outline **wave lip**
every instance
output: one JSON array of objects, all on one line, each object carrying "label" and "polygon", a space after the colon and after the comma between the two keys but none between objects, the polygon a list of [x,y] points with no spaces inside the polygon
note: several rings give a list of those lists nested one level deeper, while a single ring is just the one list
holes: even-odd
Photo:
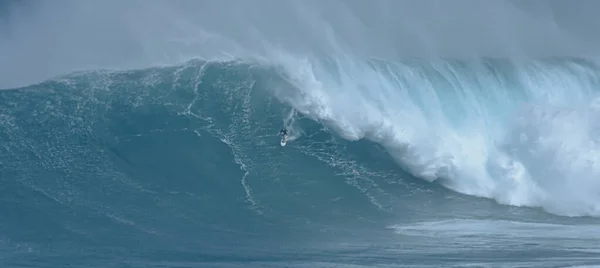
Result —
[{"label": "wave lip", "polygon": [[296,88],[275,90],[276,96],[303,114],[323,123],[347,140],[367,139],[384,146],[402,167],[414,175],[428,181],[436,181],[459,192],[494,199],[503,204],[541,207],[551,213],[570,216],[600,216],[600,183],[597,179],[600,171],[600,154],[597,137],[600,132],[597,89],[599,85],[598,66],[593,62],[564,59],[542,61],[514,62],[498,60],[464,61],[408,61],[404,62],[362,61],[342,56],[325,59],[300,59],[291,56],[279,58],[286,77]]}]

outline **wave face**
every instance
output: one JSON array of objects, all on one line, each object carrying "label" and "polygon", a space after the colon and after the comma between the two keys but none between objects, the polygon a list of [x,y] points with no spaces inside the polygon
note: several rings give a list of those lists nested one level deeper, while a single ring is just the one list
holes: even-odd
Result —
[{"label": "wave face", "polygon": [[[62,264],[59,255],[88,267],[103,267],[115,261],[114,256],[131,256],[117,263],[145,267],[170,263],[183,266],[203,264],[228,267],[250,262],[266,266],[350,264],[359,265],[459,265],[475,259],[486,262],[505,257],[542,237],[557,236],[539,245],[533,255],[509,262],[525,264],[546,253],[558,257],[540,266],[597,262],[594,240],[600,238],[587,221],[558,219],[527,208],[516,210],[468,196],[490,197],[502,204],[539,207],[556,215],[598,216],[598,190],[595,140],[596,64],[582,61],[553,61],[518,64],[505,61],[455,62],[361,62],[337,59],[295,61],[282,57],[282,64],[270,65],[232,61],[222,62],[191,61],[179,66],[128,71],[103,71],[76,73],[23,88],[0,92],[1,133],[2,223],[0,228],[5,265]],[[292,131],[287,147],[280,147],[276,133],[285,125]],[[505,240],[503,232],[529,232],[522,240]],[[473,245],[472,237],[495,244],[492,251]],[[466,246],[456,251],[448,251],[447,236]],[[574,250],[559,250],[553,243],[567,239]],[[412,241],[415,250],[404,251],[398,241]],[[425,254],[442,254],[424,263]],[[478,230],[497,225],[486,234]],[[433,239],[431,233],[445,233]]]}]

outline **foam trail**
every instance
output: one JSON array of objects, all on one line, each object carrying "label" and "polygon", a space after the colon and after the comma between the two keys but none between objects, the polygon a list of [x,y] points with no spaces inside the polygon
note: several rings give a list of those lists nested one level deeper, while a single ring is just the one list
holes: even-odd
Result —
[{"label": "foam trail", "polygon": [[290,80],[298,89],[280,88],[275,94],[303,114],[322,122],[348,140],[368,139],[383,145],[400,164],[414,175],[429,181],[439,181],[446,186],[466,194],[492,198],[504,204],[534,206],[540,206],[548,211],[563,215],[600,215],[600,148],[597,137],[600,129],[596,90],[598,78],[595,64],[569,61],[514,63],[505,61],[455,62],[440,61],[433,63],[424,61],[407,63],[375,61],[358,61],[341,56],[326,60],[285,58],[281,61]]}]

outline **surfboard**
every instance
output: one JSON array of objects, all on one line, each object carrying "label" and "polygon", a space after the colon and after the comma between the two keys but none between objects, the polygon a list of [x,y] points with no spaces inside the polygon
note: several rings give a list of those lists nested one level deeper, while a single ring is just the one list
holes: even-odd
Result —
[{"label": "surfboard", "polygon": [[286,145],[287,141],[287,136],[282,136],[280,143],[280,144],[282,147]]}]

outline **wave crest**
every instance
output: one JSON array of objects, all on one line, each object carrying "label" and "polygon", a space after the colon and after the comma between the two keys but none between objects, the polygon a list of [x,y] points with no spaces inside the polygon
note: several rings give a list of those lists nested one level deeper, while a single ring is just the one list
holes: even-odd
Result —
[{"label": "wave crest", "polygon": [[295,88],[280,88],[274,92],[280,99],[307,116],[321,122],[347,140],[367,139],[383,145],[402,167],[414,175],[429,181],[438,181],[446,186],[462,193],[495,199],[504,204],[542,207],[549,212],[569,216],[600,215],[600,183],[597,179],[600,169],[600,153],[596,138],[599,130],[596,88],[599,82],[595,63],[570,60],[557,60],[520,63],[496,60],[472,62],[447,61],[431,62],[393,62],[375,61],[361,62],[346,58],[312,59],[296,59],[292,57],[280,57],[286,76]]}]

